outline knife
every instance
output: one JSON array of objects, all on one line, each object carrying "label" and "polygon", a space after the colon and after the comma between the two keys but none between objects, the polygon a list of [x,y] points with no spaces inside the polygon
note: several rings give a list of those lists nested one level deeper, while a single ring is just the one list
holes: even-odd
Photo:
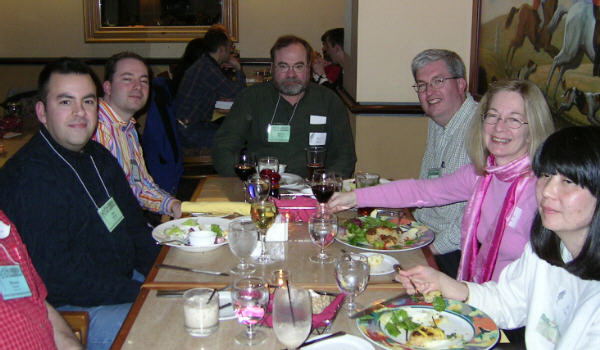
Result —
[{"label": "knife", "polygon": [[320,338],[307,341],[301,344],[301,345],[297,347],[300,348],[311,345],[315,343],[330,339],[335,337],[342,336],[346,334],[347,333],[343,331],[339,331],[334,333]]},{"label": "knife", "polygon": [[389,303],[399,298],[406,296],[408,294],[405,292],[402,293],[397,295],[380,302],[378,302],[369,307],[368,307],[349,316],[350,319],[353,319],[361,317],[371,313],[372,312],[385,307],[385,304]]},{"label": "knife", "polygon": [[178,270],[205,274],[221,276],[229,276],[229,274],[228,273],[212,271],[201,270],[192,268],[182,267],[173,265],[163,264],[157,264],[156,266],[159,268],[165,268]]}]

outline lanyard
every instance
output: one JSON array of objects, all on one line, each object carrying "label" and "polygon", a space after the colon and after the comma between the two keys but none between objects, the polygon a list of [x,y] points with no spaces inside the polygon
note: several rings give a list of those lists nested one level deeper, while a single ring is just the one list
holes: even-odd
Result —
[{"label": "lanyard", "polygon": [[[65,162],[71,169],[74,173],[86,192],[92,202],[98,211],[100,209],[94,200],[91,194],[75,169],[54,147],[40,130],[41,135],[47,143],[57,156]],[[92,156],[93,155],[89,155],[93,165],[103,187],[108,198],[110,199],[110,195],[101,176],[100,175],[97,167]]]},{"label": "lanyard", "polygon": [[[278,99],[273,113],[272,118],[269,124],[272,124],[274,120],[276,113],[281,97],[281,95],[278,95]],[[288,121],[287,125],[291,125],[290,124],[295,115],[296,110],[299,103],[299,100],[294,106],[293,112],[289,120]]]}]

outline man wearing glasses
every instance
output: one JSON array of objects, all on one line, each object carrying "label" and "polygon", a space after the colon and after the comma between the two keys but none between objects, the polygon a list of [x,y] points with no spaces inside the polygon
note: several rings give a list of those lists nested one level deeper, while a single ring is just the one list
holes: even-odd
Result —
[{"label": "man wearing glasses", "polygon": [[326,169],[335,171],[345,177],[351,176],[356,160],[354,145],[347,110],[335,93],[329,89],[310,82],[310,61],[312,49],[304,39],[289,35],[278,38],[271,50],[273,81],[253,86],[243,91],[236,100],[231,111],[216,135],[213,156],[214,165],[219,174],[226,176],[235,176],[234,167],[239,151],[246,146],[249,152],[257,157],[274,156],[282,163],[287,164],[287,171],[305,177],[308,173],[306,166],[305,148],[309,146],[325,146],[327,150]]},{"label": "man wearing glasses", "polygon": [[[465,142],[466,134],[471,118],[475,113],[477,104],[467,92],[467,86],[464,63],[455,52],[438,49],[429,49],[420,53],[413,59],[411,67],[415,82],[414,88],[424,111],[429,118],[426,150],[421,164],[420,179],[436,178],[453,172],[470,161],[466,151]],[[456,278],[460,259],[461,221],[465,203],[461,202],[445,206],[417,209],[414,214],[416,219],[432,228],[436,234],[436,238],[431,247],[438,265],[443,272]]]}]

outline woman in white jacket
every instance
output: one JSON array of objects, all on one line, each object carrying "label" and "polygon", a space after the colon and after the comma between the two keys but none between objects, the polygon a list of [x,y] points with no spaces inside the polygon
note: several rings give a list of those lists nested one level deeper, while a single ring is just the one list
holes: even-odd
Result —
[{"label": "woman in white jacket", "polygon": [[523,255],[504,269],[498,281],[481,284],[457,281],[429,267],[419,266],[409,270],[399,272],[398,278],[410,293],[440,290],[445,297],[464,301],[486,312],[500,327],[509,329],[526,326],[525,341],[529,349],[596,349],[600,343],[600,217],[598,199],[600,195],[600,127],[574,127],[561,130],[550,136],[537,151],[533,163],[533,169],[537,177],[536,194],[538,205],[538,214],[534,222],[530,241],[525,248]]}]

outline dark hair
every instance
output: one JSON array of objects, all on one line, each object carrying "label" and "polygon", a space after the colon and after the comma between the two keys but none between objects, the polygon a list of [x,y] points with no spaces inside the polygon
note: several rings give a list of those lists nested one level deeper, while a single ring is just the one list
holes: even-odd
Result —
[{"label": "dark hair", "polygon": [[199,59],[206,51],[206,47],[203,38],[197,38],[189,41],[183,54],[173,71],[172,85],[173,91],[177,91],[180,83],[183,78],[185,71]]},{"label": "dark hair", "polygon": [[[561,174],[580,186],[589,190],[596,199],[600,198],[600,127],[572,127],[563,129],[553,134],[540,146],[533,160],[533,171],[538,178],[543,174]],[[577,277],[588,280],[600,280],[600,224],[599,205],[597,201],[587,237],[579,254],[566,264],[562,260],[560,252],[560,239],[554,232],[544,227],[539,214],[535,218],[532,230],[531,243],[533,250],[539,257],[552,265],[562,267]]]},{"label": "dark hair", "polygon": [[305,40],[299,37],[292,35],[285,35],[280,37],[279,37],[271,49],[270,52],[271,61],[274,63],[274,59],[276,51],[284,48],[294,44],[299,44],[305,47],[307,58],[307,65],[311,63],[312,52],[312,48],[309,43]]},{"label": "dark hair", "polygon": [[344,46],[344,28],[335,28],[327,31],[321,36],[321,40],[322,42],[326,42],[331,46],[339,45],[342,49]]},{"label": "dark hair", "polygon": [[218,48],[223,46],[227,46],[230,40],[226,33],[222,29],[218,28],[210,28],[206,33],[204,37],[204,44],[206,52],[213,53],[217,52]]},{"label": "dark hair", "polygon": [[148,71],[149,78],[151,79],[152,72],[145,59],[141,56],[133,52],[124,51],[113,55],[108,59],[105,65],[104,81],[112,81],[113,78],[116,71],[116,67],[119,61],[125,59],[130,58],[138,60],[143,63],[146,67]]},{"label": "dark hair", "polygon": [[38,97],[40,101],[46,103],[48,92],[48,84],[52,74],[74,74],[89,75],[91,78],[96,88],[96,95],[100,90],[100,81],[95,73],[88,65],[77,59],[66,57],[62,57],[55,61],[47,64],[45,66],[40,73],[38,77]]}]

